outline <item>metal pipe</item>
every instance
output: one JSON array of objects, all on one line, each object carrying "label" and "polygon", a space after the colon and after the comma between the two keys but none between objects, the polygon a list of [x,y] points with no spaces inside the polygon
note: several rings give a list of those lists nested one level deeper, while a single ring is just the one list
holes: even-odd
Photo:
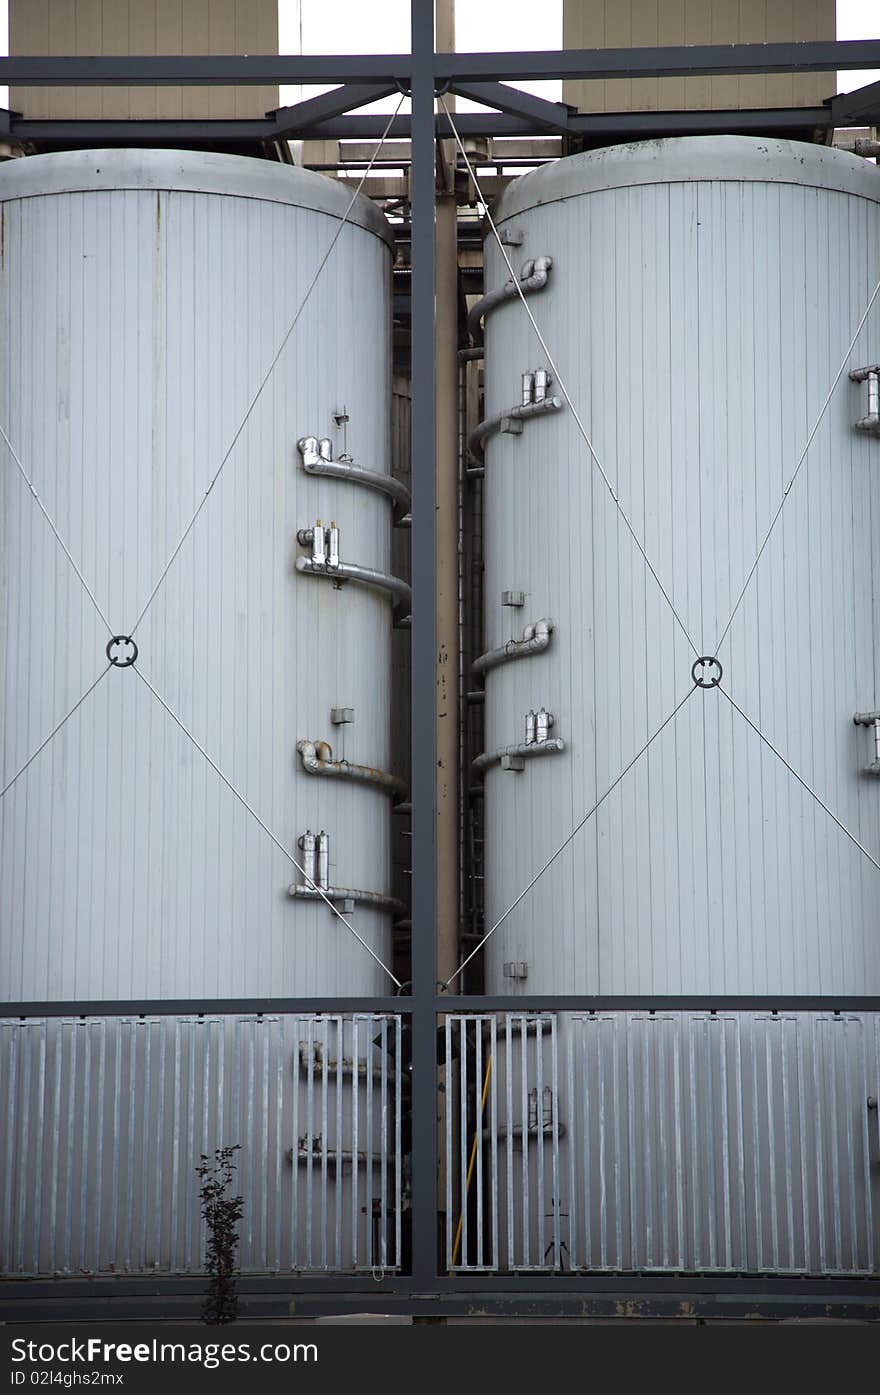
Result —
[{"label": "metal pipe", "polygon": [[433,1004],[437,978],[436,755],[436,666],[437,644],[435,581],[436,558],[435,518],[436,430],[435,375],[436,355],[435,218],[436,184],[435,143],[434,5],[411,0],[411,27],[412,159],[411,188],[412,232],[412,412],[419,429],[412,432],[413,543],[412,576],[415,595],[412,658],[412,756],[413,816],[412,917],[420,932],[412,936],[412,1074],[418,1088],[413,1089],[411,1131],[411,1272],[413,1283],[429,1291],[437,1282],[437,1187],[438,1163],[436,1073],[437,1027]]},{"label": "metal pipe", "polygon": [[482,464],[484,460],[482,443],[485,438],[500,431],[506,421],[521,421],[561,410],[563,406],[562,398],[553,396],[515,406],[482,421],[469,435],[468,446],[473,457]]},{"label": "metal pipe", "polygon": [[300,838],[297,843],[304,854],[303,861],[303,871],[308,881],[314,883],[316,879],[315,874],[315,861],[316,839],[311,830],[307,830]]},{"label": "metal pipe", "polygon": [[880,364],[851,371],[849,375],[851,380],[858,383],[867,382],[868,388],[868,407],[867,414],[855,422],[855,429],[869,434],[880,435]]},{"label": "metal pipe", "polygon": [[324,890],[329,886],[329,835],[322,829],[317,837],[316,843],[317,859],[317,888]]},{"label": "metal pipe", "polygon": [[855,713],[854,718],[854,724],[868,727],[872,729],[874,742],[874,760],[864,767],[864,772],[871,775],[880,775],[880,712]]},{"label": "metal pipe", "polygon": [[339,561],[337,565],[330,570],[327,564],[318,563],[314,558],[299,557],[296,561],[296,568],[298,572],[319,576],[324,576],[334,580],[350,580],[390,592],[407,606],[411,606],[412,594],[410,586],[401,579],[367,567]]},{"label": "metal pipe", "polygon": [[537,739],[537,719],[535,711],[530,709],[525,718],[525,730],[524,743],[527,745],[533,745]]},{"label": "metal pipe", "polygon": [[[482,320],[495,306],[519,295],[517,283],[510,277],[503,285],[489,292],[474,304],[468,315],[468,330],[476,345],[482,340]],[[525,296],[542,290],[546,287],[550,271],[553,265],[553,259],[548,256],[542,256],[524,263],[520,274],[519,286]]]},{"label": "metal pipe", "polygon": [[476,676],[481,676],[502,663],[542,652],[548,648],[555,625],[555,621],[548,618],[542,618],[525,628],[522,638],[518,640],[511,639],[505,644],[482,655],[472,663],[472,673]]},{"label": "metal pipe", "polygon": [[516,759],[560,753],[565,750],[565,741],[560,738],[552,738],[542,742],[537,741],[525,742],[500,748],[493,753],[485,752],[476,757],[472,764],[475,771],[483,771],[507,757]]},{"label": "metal pipe", "polygon": [[467,365],[459,353],[458,362],[457,403],[458,430],[457,435],[457,537],[458,581],[457,604],[458,634],[458,771],[457,805],[458,809],[458,932],[460,937],[465,930],[466,903],[466,843],[467,731],[467,705],[469,698],[466,689],[465,658],[465,578],[464,507],[467,461]]},{"label": "metal pipe", "polygon": [[554,716],[543,707],[536,713],[536,742],[541,743],[545,743],[554,724]]},{"label": "metal pipe", "polygon": [[[405,909],[404,905],[397,899],[379,893],[355,889],[334,887],[322,882],[321,888],[326,898],[333,902],[351,901],[395,914],[401,914]],[[295,883],[288,888],[288,894],[294,899],[323,900],[319,890],[302,883]]]},{"label": "metal pipe", "polygon": [[329,539],[328,554],[326,560],[327,567],[336,571],[339,567],[340,563],[339,544],[339,530],[335,521],[331,521],[329,532]]},{"label": "metal pipe", "polygon": [[310,475],[339,478],[386,494],[404,515],[411,509],[411,492],[402,482],[391,475],[371,470],[344,459],[333,461],[330,452],[330,440],[319,440],[312,435],[297,441],[297,448],[301,456],[303,469]]},{"label": "metal pipe", "polygon": [[310,774],[343,778],[359,783],[373,785],[394,796],[406,796],[407,790],[405,782],[393,775],[375,768],[332,759],[332,749],[328,743],[301,739],[297,744],[304,771]]},{"label": "metal pipe", "polygon": [[458,367],[456,357],[458,338],[458,290],[457,203],[454,188],[454,145],[437,145],[440,179],[435,210],[436,267],[435,272],[435,319],[436,471],[434,491],[436,510],[436,646],[435,657],[437,809],[436,820],[438,975],[443,982],[458,964],[459,902],[457,883],[459,875],[458,769],[459,761],[459,724],[456,686],[460,667],[458,603],[460,560],[458,550]]}]

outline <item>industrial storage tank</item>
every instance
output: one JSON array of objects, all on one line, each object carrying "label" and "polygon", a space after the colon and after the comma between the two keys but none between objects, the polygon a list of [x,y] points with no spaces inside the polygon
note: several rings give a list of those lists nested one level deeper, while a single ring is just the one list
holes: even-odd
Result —
[{"label": "industrial storage tank", "polygon": [[[487,992],[534,993],[739,996],[741,1006],[551,1013],[487,1025],[472,1090],[489,1087],[494,1244],[466,1259],[522,1268],[874,1273],[880,1248],[875,1147],[880,1041],[873,1016],[835,1011],[834,997],[880,991],[880,786],[877,759],[880,659],[877,375],[880,304],[867,311],[880,275],[880,177],[873,165],[832,149],[774,140],[719,136],[624,145],[555,162],[510,184],[492,213],[544,342],[535,333],[494,236],[485,239],[485,412],[471,444],[485,460],[485,654],[474,667],[486,687],[486,747],[474,763],[485,784],[485,972]],[[828,997],[828,1013],[777,1012],[769,995]]]},{"label": "industrial storage tank", "polygon": [[[390,810],[404,790],[392,773],[389,690],[392,625],[408,614],[408,588],[390,574],[391,532],[408,499],[390,475],[390,227],[372,205],[317,174],[257,159],[176,151],[101,150],[20,158],[0,169],[0,421],[3,425],[0,642],[5,724],[0,809],[0,981],[6,1002],[72,1004],[82,1016],[2,1024],[9,1152],[2,1194],[5,1272],[183,1271],[202,1267],[193,1169],[201,1151],[238,1143],[249,1214],[241,1258],[245,1270],[311,1264],[315,1227],[329,1231],[314,1262],[342,1266],[377,1262],[351,1176],[351,1155],[382,1151],[382,1228],[396,1159],[385,1105],[396,1027],[384,1018],[329,1023],[247,1014],[247,999],[388,993],[391,951]],[[328,1219],[337,1177],[345,1175],[345,1221]],[[379,1197],[372,1159],[361,1165],[361,1196]],[[157,999],[180,1002],[182,1015],[149,1014]],[[324,1117],[331,1098],[334,1137],[319,1120],[322,1080]],[[314,891],[316,881],[351,928]]]},{"label": "industrial storage tank", "polygon": [[[880,518],[872,504],[880,455],[877,437],[853,427],[865,413],[863,384],[841,375],[790,495],[784,493],[880,273],[880,179],[873,165],[832,149],[781,141],[721,137],[656,141],[563,159],[513,183],[494,214],[516,270],[552,260],[545,284],[528,301],[599,461],[592,457],[557,383],[539,380],[550,365],[518,297],[509,295],[486,315],[485,417],[502,425],[486,439],[486,650],[495,651],[537,625],[549,638],[490,668],[486,676],[486,921],[490,927],[689,692],[694,694],[498,931],[487,948],[491,989],[601,993],[874,993],[880,986],[879,873],[713,686],[694,691],[693,664],[718,652],[724,688],[873,858],[880,854],[880,783],[869,773],[874,743],[854,718],[880,706],[880,625],[875,597]],[[857,370],[880,359],[880,311],[875,304],[845,366]],[[525,742],[527,713],[552,716],[542,760],[496,755]],[[486,241],[487,288],[502,287],[509,273],[493,237]],[[723,642],[719,640],[781,499],[785,504]],[[525,373],[550,409],[517,422]],[[503,977],[504,961],[527,963],[526,980]]]},{"label": "industrial storage tank", "polygon": [[[2,800],[2,976],[6,997],[21,999],[174,998],[386,991],[390,981],[325,906],[287,895],[299,876],[136,676],[144,674],[278,839],[303,863],[296,841],[308,831],[328,836],[331,886],[388,893],[390,795],[381,785],[309,774],[299,742],[328,743],[334,760],[390,771],[389,670],[393,596],[387,589],[296,571],[316,550],[296,537],[322,519],[327,559],[333,523],[340,560],[388,574],[393,502],[387,493],[307,468],[297,442],[312,437],[377,473],[389,474],[390,326],[389,228],[367,200],[358,201],[250,415],[248,409],[346,211],[350,196],[324,177],[265,161],[170,151],[86,151],[10,161],[2,170],[2,420],[40,499],[116,634],[129,635],[200,504],[205,502],[136,631],[137,665],[112,671]],[[7,452],[3,473],[4,776],[12,775],[105,667],[109,634]],[[358,904],[357,928],[387,962],[391,909]]]}]

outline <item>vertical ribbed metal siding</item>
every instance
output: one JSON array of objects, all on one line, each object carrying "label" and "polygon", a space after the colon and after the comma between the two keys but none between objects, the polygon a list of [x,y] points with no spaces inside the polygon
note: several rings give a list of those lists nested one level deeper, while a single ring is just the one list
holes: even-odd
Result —
[{"label": "vertical ribbed metal siding", "polygon": [[[127,630],[221,460],[339,222],[324,214],[265,199],[134,188],[25,198],[2,203],[3,257],[0,272],[0,413],[21,458],[115,628]],[[347,758],[389,769],[390,608],[386,597],[353,585],[342,589],[293,573],[297,529],[320,517],[340,523],[343,558],[388,570],[391,512],[384,498],[337,481],[308,479],[299,467],[296,438],[311,432],[333,435],[332,413],[345,403],[350,414],[349,450],[374,469],[389,462],[390,305],[386,246],[360,226],[347,226],[244,433],[138,633],[140,667],[288,847],[308,826],[330,832],[332,882],[381,892],[390,889],[388,798],[377,791],[313,779],[298,769],[297,739],[330,739]],[[114,671],[2,802],[0,980],[8,997],[34,999],[377,991],[388,982],[326,907],[289,901],[286,887],[297,876],[129,670]],[[106,635],[9,457],[2,461],[3,772],[16,770],[103,667]],[[388,917],[359,909],[358,929],[381,954],[388,940]],[[133,181],[156,160],[188,168],[201,157],[152,152],[119,169]],[[328,721],[334,703],[354,706],[357,724],[338,733]],[[229,157],[230,188],[240,162]]]},{"label": "vertical ribbed metal siding", "polygon": [[[795,184],[685,180],[602,190],[528,209],[510,220],[526,236],[515,257],[554,256],[550,287],[530,302],[613,485],[699,647],[711,653],[877,278],[880,261],[880,207],[866,198]],[[699,693],[492,940],[490,982],[499,989],[504,960],[529,961],[526,991],[677,992],[864,992],[880,984],[876,872],[716,693]],[[494,670],[487,679],[487,748],[520,739],[524,713],[544,704],[555,713],[566,754],[528,764],[522,776],[492,769],[487,776],[487,919],[490,926],[691,686],[691,653],[623,525],[567,410],[490,441],[487,452],[487,647],[502,644],[527,620],[553,615],[558,627],[546,654]],[[880,539],[873,489],[878,443],[853,432],[858,390],[843,379],[722,652],[729,691],[869,849],[880,849],[878,784],[860,775],[868,747],[851,714],[880,704],[880,632],[876,602]],[[487,319],[486,413],[518,402],[520,373],[543,362],[521,304],[508,302]],[[876,308],[853,354],[854,365],[880,356],[880,312]],[[499,593],[508,587],[526,591],[525,611],[502,610]],[[499,285],[507,273],[489,241],[486,285]],[[675,180],[675,159],[658,144],[657,180]]]},{"label": "vertical ribbed metal siding", "polygon": [[205,1242],[196,1169],[201,1154],[236,1144],[234,1189],[244,1200],[238,1261],[242,1272],[385,1270],[401,1265],[402,1123],[401,1019],[363,1014],[353,1018],[274,1016],[0,1021],[0,1273],[11,1275],[190,1273],[203,1271]]},{"label": "vertical ribbed metal siding", "polygon": [[569,1198],[571,1267],[769,1273],[875,1273],[878,1260],[877,1137],[866,1101],[877,1090],[880,1039],[875,1017],[724,1014],[710,1015],[602,1014],[573,1021],[567,1108],[572,1191]]}]

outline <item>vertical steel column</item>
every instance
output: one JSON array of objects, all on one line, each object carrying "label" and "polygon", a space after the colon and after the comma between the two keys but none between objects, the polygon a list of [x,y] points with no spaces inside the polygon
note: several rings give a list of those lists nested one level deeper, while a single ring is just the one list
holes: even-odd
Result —
[{"label": "vertical steel column", "polygon": [[437,1279],[437,1140],[436,1039],[434,1006],[437,972],[436,785],[436,705],[435,701],[436,637],[435,577],[436,569],[435,506],[436,446],[435,370],[435,219],[434,86],[434,0],[411,0],[412,99],[411,160],[412,260],[411,316],[412,392],[412,580],[413,594],[411,707],[412,717],[412,804],[413,814],[412,911],[413,1049],[412,1128],[412,1272],[418,1286],[432,1286]]}]

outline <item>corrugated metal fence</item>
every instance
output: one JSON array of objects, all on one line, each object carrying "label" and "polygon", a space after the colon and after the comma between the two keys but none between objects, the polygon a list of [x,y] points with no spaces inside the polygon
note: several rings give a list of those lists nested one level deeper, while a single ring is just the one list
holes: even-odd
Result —
[{"label": "corrugated metal fence", "polygon": [[401,1019],[397,1014],[346,1016],[221,1016],[0,1020],[0,1272],[7,1275],[122,1273],[194,1273],[203,1269],[204,1233],[195,1169],[202,1153],[237,1144],[235,1189],[244,1197],[240,1250],[241,1272],[394,1270],[400,1266],[402,1173]]},{"label": "corrugated metal fence", "polygon": [[447,1204],[466,1193],[459,1239],[450,1225],[446,1264],[451,1271],[521,1270],[795,1274],[874,1274],[878,1269],[880,1209],[880,1016],[871,1014],[773,1013],[600,1012],[583,1016],[510,1014],[448,1018],[446,1088],[458,1096],[466,1127],[446,1130]]},{"label": "corrugated metal fence", "polygon": [[[880,1260],[880,1013],[611,1012],[467,1014],[444,1018],[445,1060],[439,1075],[447,1099],[442,1208],[448,1216],[445,1264],[450,1271],[875,1274]],[[0,1020],[0,1270],[5,1276],[201,1273],[205,1241],[195,1169],[202,1153],[238,1144],[236,1186],[244,1201],[240,1253],[241,1272],[387,1272],[402,1269],[404,1253],[406,1073],[400,1014],[228,1015]]]}]

